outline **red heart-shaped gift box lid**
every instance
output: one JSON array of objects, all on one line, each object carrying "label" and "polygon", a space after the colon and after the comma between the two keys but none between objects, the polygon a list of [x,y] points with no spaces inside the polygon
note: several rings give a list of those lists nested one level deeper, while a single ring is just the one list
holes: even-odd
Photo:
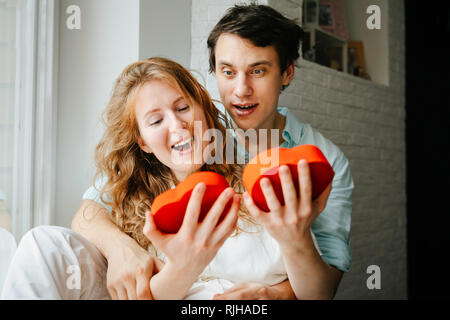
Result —
[{"label": "red heart-shaped gift box lid", "polygon": [[[219,196],[229,185],[226,179],[220,174],[213,172],[197,172],[190,175],[174,188],[166,191],[156,197],[151,207],[151,211],[153,215],[154,221],[158,229],[166,233],[177,233],[182,224],[190,197],[193,190],[196,185],[201,182],[205,183],[206,187],[201,206],[201,212],[199,218],[199,222],[201,222]],[[232,204],[232,199],[229,200],[219,220],[219,223],[224,217]]]},{"label": "red heart-shaped gift box lid", "polygon": [[[257,206],[262,210],[266,212],[270,212],[260,185],[260,180],[265,177],[269,178],[275,193],[281,205],[284,205],[284,199],[280,179],[278,173],[280,165],[287,165],[290,169],[292,178],[298,195],[299,195],[299,185],[297,164],[299,160],[304,159],[308,162],[309,166],[312,184],[312,196],[313,200],[320,195],[333,179],[335,172],[319,148],[313,145],[301,145],[293,148],[273,148],[260,153],[249,162],[245,168],[243,174],[243,183],[245,188]],[[275,152],[279,152],[277,157]]]}]

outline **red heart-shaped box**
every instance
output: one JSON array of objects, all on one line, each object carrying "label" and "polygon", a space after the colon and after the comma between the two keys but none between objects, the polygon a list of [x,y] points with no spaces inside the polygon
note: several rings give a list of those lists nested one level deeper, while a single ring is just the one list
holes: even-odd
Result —
[{"label": "red heart-shaped box", "polygon": [[[266,212],[270,212],[260,185],[260,180],[265,177],[269,178],[275,193],[281,205],[284,205],[284,199],[280,179],[278,173],[280,166],[287,165],[290,169],[292,178],[297,192],[297,197],[299,194],[299,185],[297,164],[299,160],[304,159],[308,162],[309,166],[312,184],[312,196],[313,200],[320,195],[333,179],[335,172],[319,148],[313,145],[302,145],[292,148],[273,148],[260,153],[249,162],[245,168],[243,174],[243,182],[244,186],[256,205],[262,210]],[[279,152],[278,157],[275,152]]]},{"label": "red heart-shaped box", "polygon": [[[197,172],[190,175],[175,187],[157,196],[154,201],[151,208],[154,221],[158,229],[166,233],[177,233],[182,224],[189,200],[194,187],[201,182],[205,183],[206,189],[202,201],[199,222],[201,222],[219,196],[229,185],[226,179],[220,174],[213,172]],[[230,199],[225,208],[219,220],[219,222],[224,218],[232,203],[232,199]]]}]

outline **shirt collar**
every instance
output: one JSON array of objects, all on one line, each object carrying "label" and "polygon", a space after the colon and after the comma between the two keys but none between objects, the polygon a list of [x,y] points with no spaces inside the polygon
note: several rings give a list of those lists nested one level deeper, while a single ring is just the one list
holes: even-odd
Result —
[{"label": "shirt collar", "polygon": [[283,139],[285,140],[280,147],[284,147],[291,148],[295,146],[300,145],[301,139],[303,132],[303,125],[299,122],[295,116],[288,108],[284,107],[278,107],[278,112],[286,118],[286,122],[282,134]]},{"label": "shirt collar", "polygon": [[[285,126],[282,132],[282,137],[285,141],[279,146],[285,148],[291,148],[301,144],[301,140],[303,133],[303,124],[297,120],[296,116],[286,107],[278,107],[277,111],[286,118]],[[238,142],[238,153],[245,157],[246,163],[250,160],[248,158],[249,156],[247,150],[242,146]],[[238,127],[226,111],[226,115],[230,121],[233,129],[235,129]],[[232,130],[233,137],[237,142],[237,137],[234,130]]]}]

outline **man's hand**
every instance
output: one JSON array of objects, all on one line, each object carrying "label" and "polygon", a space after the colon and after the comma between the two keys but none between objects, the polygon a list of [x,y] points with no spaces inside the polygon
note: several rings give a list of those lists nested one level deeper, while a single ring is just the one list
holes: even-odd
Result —
[{"label": "man's hand", "polygon": [[280,167],[279,173],[285,204],[281,206],[268,178],[261,179],[261,187],[270,211],[269,213],[262,212],[254,203],[248,194],[244,193],[244,201],[249,211],[255,219],[266,227],[269,233],[279,244],[290,282],[297,299],[332,299],[343,273],[324,262],[315,248],[311,233],[312,224],[318,216],[325,208],[331,189],[331,183],[316,200],[312,201],[312,186],[308,163],[301,159],[298,163],[299,183],[299,197],[297,194],[289,168],[285,166]]},{"label": "man's hand", "polygon": [[217,294],[212,298],[215,300],[291,300],[295,299],[295,295],[290,285],[288,280],[287,280],[279,284],[273,286],[269,286],[258,283],[254,283],[248,282],[239,283],[233,287],[221,294]]},{"label": "man's hand", "polygon": [[145,300],[152,299],[150,288],[150,279],[154,273],[157,273],[159,268],[154,258],[145,250],[136,244],[129,242],[129,245],[118,246],[116,251],[108,257],[107,283],[107,287],[112,299],[117,300],[137,300],[135,299]]},{"label": "man's hand", "polygon": [[90,200],[84,200],[81,207],[77,212],[72,223],[72,229],[79,233],[85,237],[96,246],[108,262],[107,277],[107,287],[112,299],[152,299],[149,287],[150,277],[160,269],[159,260],[154,258],[133,239],[126,234],[112,221],[111,216],[107,209],[98,203]]},{"label": "man's hand", "polygon": [[279,173],[283,194],[285,201],[285,206],[281,205],[274,191],[269,179],[265,178],[261,180],[261,188],[271,213],[265,213],[258,208],[248,194],[244,192],[244,201],[249,211],[255,218],[259,222],[263,224],[271,235],[280,245],[282,249],[287,248],[291,249],[295,246],[303,246],[306,240],[310,240],[310,229],[312,224],[317,217],[325,208],[331,189],[331,183],[314,202],[312,199],[312,189],[310,173],[308,163],[304,160],[298,161],[299,182],[300,190],[298,198],[289,167],[284,165],[280,167]]}]

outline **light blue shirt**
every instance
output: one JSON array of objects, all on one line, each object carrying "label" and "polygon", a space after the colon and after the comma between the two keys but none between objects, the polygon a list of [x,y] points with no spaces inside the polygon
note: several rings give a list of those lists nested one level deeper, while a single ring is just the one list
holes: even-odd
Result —
[{"label": "light blue shirt", "polygon": [[351,263],[351,255],[349,235],[351,224],[352,198],[352,193],[354,186],[353,180],[350,171],[348,159],[337,146],[308,124],[298,121],[294,114],[287,108],[278,107],[278,112],[286,117],[286,123],[282,135],[284,140],[280,147],[287,148],[292,148],[299,145],[311,144],[317,146],[323,153],[334,170],[335,174],[332,183],[332,189],[328,199],[326,207],[316,219],[312,226],[312,230],[317,240],[319,246],[322,252],[322,258],[329,264],[334,266],[343,271],[349,272]]},{"label": "light blue shirt", "polygon": [[[315,236],[325,262],[336,267],[341,270],[347,272],[350,270],[351,260],[351,254],[349,237],[351,222],[352,201],[351,199],[354,186],[353,180],[350,172],[348,160],[338,147],[309,125],[298,121],[293,113],[287,108],[279,107],[277,111],[286,118],[286,123],[282,135],[284,140],[280,146],[284,148],[291,148],[299,145],[310,144],[317,146],[323,153],[334,170],[335,174],[332,184],[332,189],[328,199],[326,207],[316,219],[312,226],[312,230]],[[95,183],[97,187],[92,186],[84,193],[83,198],[96,201],[104,206],[111,212],[111,208],[103,203],[99,197],[99,193],[98,189],[105,183],[104,179]],[[246,163],[248,161],[248,152],[241,146],[237,152],[245,154]]]}]

